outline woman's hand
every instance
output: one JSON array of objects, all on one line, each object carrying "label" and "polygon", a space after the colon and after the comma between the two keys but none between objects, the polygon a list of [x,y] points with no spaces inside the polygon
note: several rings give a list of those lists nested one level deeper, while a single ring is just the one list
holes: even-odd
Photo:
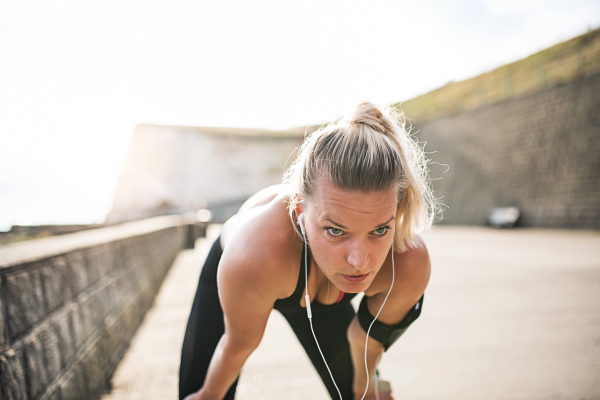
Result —
[{"label": "woman's hand", "polygon": [[191,394],[184,398],[184,400],[200,400],[199,393],[200,395],[200,391]]},{"label": "woman's hand", "polygon": [[[375,392],[369,393],[365,396],[364,400],[393,400],[391,388],[389,382],[384,380],[378,380],[378,392],[379,398],[377,399]],[[362,393],[355,395],[355,400],[360,400],[364,394]]]},{"label": "woman's hand", "polygon": [[[378,380],[378,395],[379,395],[378,399],[374,389],[374,385],[370,385],[370,387],[366,395],[363,400],[394,400],[392,394],[391,386],[389,382],[384,380]],[[355,400],[362,400],[364,393],[364,389],[359,392],[355,392]]]},{"label": "woman's hand", "polygon": [[206,393],[206,389],[204,391],[202,387],[200,390],[185,397],[184,400],[211,400],[215,399],[215,396],[211,396],[210,394]]}]

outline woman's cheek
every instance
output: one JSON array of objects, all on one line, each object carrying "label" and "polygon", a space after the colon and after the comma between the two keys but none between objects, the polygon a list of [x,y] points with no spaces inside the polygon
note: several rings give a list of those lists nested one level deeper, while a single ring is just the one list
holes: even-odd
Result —
[{"label": "woman's cheek", "polygon": [[323,254],[324,265],[330,272],[335,273],[339,272],[341,268],[343,259],[336,252],[331,249],[326,249]]}]

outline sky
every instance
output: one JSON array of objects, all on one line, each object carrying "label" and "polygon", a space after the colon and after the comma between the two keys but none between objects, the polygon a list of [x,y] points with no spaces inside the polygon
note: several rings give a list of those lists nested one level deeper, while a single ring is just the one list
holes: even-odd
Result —
[{"label": "sky", "polygon": [[137,123],[197,126],[220,126],[277,129],[321,123],[335,119],[364,99],[382,105],[407,100],[453,81],[460,81],[509,63],[600,26],[600,0],[441,0],[401,1],[381,0],[227,1],[140,0],[64,1],[0,0],[0,230],[8,230],[12,224],[101,223],[109,212],[120,173]]}]

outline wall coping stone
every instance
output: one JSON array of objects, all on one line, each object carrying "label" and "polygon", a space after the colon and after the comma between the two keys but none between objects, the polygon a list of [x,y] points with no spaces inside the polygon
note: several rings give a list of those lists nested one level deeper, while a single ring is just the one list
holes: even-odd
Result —
[{"label": "wall coping stone", "polygon": [[90,230],[57,236],[36,239],[8,244],[0,247],[0,270],[70,252],[75,250],[87,248],[127,238],[175,227],[198,223],[195,212],[184,214],[161,216]]}]

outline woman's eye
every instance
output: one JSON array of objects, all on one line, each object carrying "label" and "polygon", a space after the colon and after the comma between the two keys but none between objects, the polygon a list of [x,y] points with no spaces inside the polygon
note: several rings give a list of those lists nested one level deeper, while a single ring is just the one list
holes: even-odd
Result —
[{"label": "woman's eye", "polygon": [[335,228],[329,227],[331,228],[326,228],[326,229],[329,233],[330,234],[334,236],[340,236],[342,234],[342,230],[338,229],[339,228]]},{"label": "woman's eye", "polygon": [[387,231],[390,228],[386,227],[379,227],[381,228],[377,228],[374,232],[378,235],[384,235]]}]

